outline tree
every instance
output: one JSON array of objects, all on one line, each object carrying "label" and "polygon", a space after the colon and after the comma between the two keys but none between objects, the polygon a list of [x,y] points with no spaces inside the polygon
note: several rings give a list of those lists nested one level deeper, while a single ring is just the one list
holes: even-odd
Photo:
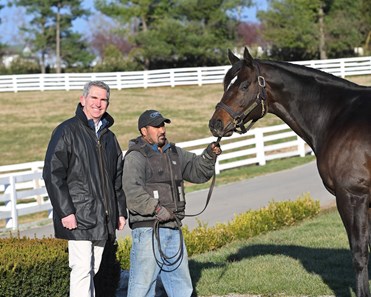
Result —
[{"label": "tree", "polygon": [[252,47],[258,45],[264,45],[265,41],[263,40],[261,35],[260,32],[262,28],[261,24],[256,23],[242,22],[237,26],[237,33],[240,38],[241,38],[241,45],[246,45],[250,47]]},{"label": "tree", "polygon": [[66,64],[67,70],[76,69],[81,71],[90,67],[92,62],[95,56],[87,50],[87,42],[82,39],[80,34],[73,32],[69,30],[63,31],[61,48],[60,52],[63,54],[61,56],[64,63]]},{"label": "tree", "polygon": [[319,0],[271,0],[269,10],[258,12],[258,17],[262,23],[263,29],[262,33],[264,37],[271,45],[272,57],[285,60],[301,59],[311,59],[316,56],[318,50],[317,33],[315,28],[317,8],[319,5]]},{"label": "tree", "polygon": [[133,71],[141,69],[136,63],[127,56],[123,56],[122,51],[117,46],[113,44],[109,44],[104,50],[103,57],[102,61],[94,67],[94,71],[99,72],[108,72],[129,71]]},{"label": "tree", "polygon": [[243,5],[247,6],[251,5],[251,0],[180,0],[176,1],[160,0],[125,0],[117,1],[95,0],[96,7],[104,14],[120,22],[133,46],[131,54],[145,69],[153,69],[175,67],[218,65],[226,62],[226,49],[234,44],[236,27],[237,23],[232,14],[233,10]]},{"label": "tree", "polygon": [[[3,52],[5,48],[5,45],[0,42],[0,58],[2,57],[4,53]],[[0,2],[0,11],[4,8],[4,4],[3,6]],[[1,60],[0,63],[0,67],[2,63],[2,62]],[[0,19],[0,25],[1,23],[1,17]]]},{"label": "tree", "polygon": [[[4,7],[4,5],[0,3],[0,12]],[[0,25],[1,23],[1,17],[0,19]]]},{"label": "tree", "polygon": [[[61,57],[66,63],[72,57],[81,57],[81,48],[86,49],[86,43],[81,39],[81,35],[77,33],[73,33],[71,29],[72,27],[72,22],[76,19],[83,16],[88,16],[90,13],[90,11],[86,10],[81,7],[82,0],[50,0],[52,3],[56,17],[55,26],[56,24],[56,43],[55,41],[56,49],[56,72],[59,73],[61,72]],[[87,60],[92,60],[92,56],[91,54],[87,56]],[[64,39],[67,45],[61,46],[61,41],[62,43]],[[86,61],[80,61],[78,62],[82,62],[86,65]],[[60,52],[63,47],[64,51]],[[70,63],[74,61],[72,60]]]},{"label": "tree", "polygon": [[[244,1],[232,0],[228,1],[218,0],[196,0],[194,1],[180,1],[175,8],[175,19],[184,27],[182,40],[178,39],[180,42],[180,46],[176,46],[176,50],[183,52],[183,56],[186,64],[180,66],[210,66],[224,64],[227,62],[226,48],[232,48],[236,46],[237,40],[237,27],[239,23],[237,12],[241,6],[252,6],[252,1]],[[172,29],[171,25],[168,29]]]},{"label": "tree", "polygon": [[[119,23],[121,23],[123,28],[122,33],[127,35],[132,36],[141,32],[147,32],[149,27],[151,23],[157,16],[156,8],[160,11],[159,7],[166,7],[165,5],[168,1],[156,0],[135,0],[131,1],[129,0],[125,0],[109,2],[105,0],[96,0],[95,5],[98,10],[105,15],[114,19]],[[147,57],[143,57],[144,59],[144,66],[147,70],[149,67],[149,61]],[[132,41],[135,43],[135,40]]]},{"label": "tree", "polygon": [[131,51],[132,47],[132,46],[129,41],[118,34],[114,34],[116,33],[112,31],[106,31],[100,30],[95,32],[94,32],[91,39],[91,45],[94,50],[98,53],[99,57],[100,57],[104,59],[105,55],[105,49],[107,46],[114,45],[114,47],[118,49],[121,53],[121,54],[126,55]]},{"label": "tree", "polygon": [[[61,60],[67,63],[75,63],[78,61],[72,61],[70,57],[82,57],[78,53],[82,48],[86,48],[86,42],[82,39],[80,34],[72,32],[72,21],[80,17],[89,15],[89,11],[85,10],[81,8],[81,0],[16,0],[15,5],[24,7],[27,13],[32,16],[29,27],[21,27],[22,30],[29,33],[28,41],[32,44],[34,50],[38,51],[40,55],[41,72],[45,74],[46,64],[46,56],[55,53],[56,65],[56,72],[61,73]],[[86,55],[92,60],[92,56]]]},{"label": "tree", "polygon": [[34,50],[38,51],[40,55],[40,62],[41,72],[45,74],[46,60],[46,56],[50,53],[50,49],[49,44],[53,43],[53,29],[50,23],[50,16],[52,15],[52,11],[50,5],[48,1],[40,0],[19,0],[15,2],[15,5],[20,6],[24,6],[28,14],[33,16],[30,22],[30,26],[26,26],[19,28],[23,31],[27,32],[32,37],[27,38],[27,42],[32,42],[32,46]]},{"label": "tree", "polygon": [[362,22],[364,26],[363,30],[364,34],[364,48],[367,54],[371,52],[371,1],[367,0],[362,0],[361,5],[362,18]]},{"label": "tree", "polygon": [[258,13],[258,17],[262,21],[263,27],[262,33],[267,41],[271,42],[271,51],[274,58],[286,60],[300,60],[318,58],[325,58],[329,57],[333,58],[354,55],[353,49],[360,45],[362,38],[360,16],[360,4],[362,0],[271,0],[269,9]]},{"label": "tree", "polygon": [[[105,59],[107,53],[110,53],[105,49],[108,47],[114,48],[123,56],[127,56],[131,50],[132,46],[125,35],[126,34],[121,34],[121,31],[117,29],[115,22],[112,21],[112,19],[106,19],[101,14],[94,18],[96,29],[92,33],[90,40],[91,47],[94,52],[101,60]],[[125,70],[124,68],[120,71]]]},{"label": "tree", "polygon": [[363,45],[364,39],[364,32],[362,20],[362,12],[361,8],[362,0],[337,0],[331,2],[327,9],[325,18],[327,53],[329,58],[345,57],[354,56],[354,49]]}]

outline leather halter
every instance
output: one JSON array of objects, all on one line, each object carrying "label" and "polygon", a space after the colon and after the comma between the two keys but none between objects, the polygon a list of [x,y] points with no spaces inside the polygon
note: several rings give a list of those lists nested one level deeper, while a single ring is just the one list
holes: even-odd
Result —
[{"label": "leather halter", "polygon": [[[226,111],[230,115],[233,120],[234,127],[234,131],[240,134],[244,134],[252,127],[255,122],[264,116],[267,112],[266,91],[266,85],[265,78],[260,75],[260,69],[259,64],[255,63],[254,64],[256,67],[258,75],[258,79],[259,91],[254,102],[245,110],[239,113],[235,112],[232,108],[221,101],[216,105],[216,109],[220,108]],[[260,105],[261,105],[262,112],[259,118],[252,120],[250,124],[245,128],[246,119],[251,112]]]}]

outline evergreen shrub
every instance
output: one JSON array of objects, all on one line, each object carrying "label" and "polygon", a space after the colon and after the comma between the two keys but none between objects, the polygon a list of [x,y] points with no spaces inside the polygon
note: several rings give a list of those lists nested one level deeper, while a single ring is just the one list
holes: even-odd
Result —
[{"label": "evergreen shrub", "polygon": [[[0,239],[0,297],[45,297],[64,297],[69,295],[69,275],[67,241],[51,238],[35,239],[11,237]],[[198,227],[190,231],[186,225],[183,229],[183,233],[189,256],[215,250],[235,240],[246,239],[259,234],[294,224],[301,220],[312,217],[320,212],[320,202],[312,200],[308,193],[294,201],[272,202],[266,207],[259,210],[250,211],[235,216],[233,220],[226,224],[218,224],[212,228],[200,222]],[[100,269],[95,278],[96,296],[113,297],[119,281],[120,269],[128,269],[130,264],[130,251],[132,243],[130,236],[123,239],[119,239],[117,243],[108,242],[104,253]]]},{"label": "evergreen shrub", "polygon": [[11,238],[5,238],[0,240],[0,296],[13,297],[33,297],[68,296],[69,288],[69,274],[67,246],[67,241],[49,238],[40,239],[18,238],[13,237]]},{"label": "evergreen shrub", "polygon": [[36,61],[31,59],[24,58],[18,57],[20,58],[17,58],[11,63],[9,71],[12,74],[33,74],[40,73],[40,67]]},{"label": "evergreen shrub", "polygon": [[[13,237],[9,238],[0,239],[0,297],[63,297],[69,296],[69,289],[70,269],[68,265],[68,245],[66,240],[50,238],[34,239]],[[94,279],[96,293],[96,297],[114,297],[119,280],[121,269],[116,257],[117,245],[110,241],[108,241],[102,257],[102,263],[99,271]]]},{"label": "evergreen shrub", "polygon": [[[309,194],[304,194],[294,201],[275,202],[271,202],[265,207],[259,210],[249,211],[235,216],[233,220],[225,224],[220,223],[210,228],[205,224],[199,223],[198,227],[191,230],[186,226],[183,227],[183,234],[189,256],[215,250],[235,240],[243,239],[247,239],[265,232],[272,231],[285,226],[289,226],[307,218],[313,217],[319,213],[320,209],[320,205],[319,201],[314,201]],[[130,237],[118,241],[119,246],[117,254],[122,269],[128,269],[130,265],[129,260],[131,241]]]}]

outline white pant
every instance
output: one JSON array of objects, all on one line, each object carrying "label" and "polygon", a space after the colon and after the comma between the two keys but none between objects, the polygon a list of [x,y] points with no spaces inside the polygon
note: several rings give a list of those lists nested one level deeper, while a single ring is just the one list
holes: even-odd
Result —
[{"label": "white pant", "polygon": [[68,240],[69,258],[69,267],[71,268],[70,279],[70,297],[95,297],[95,291],[93,278],[99,269],[106,240],[98,241],[72,240]]}]

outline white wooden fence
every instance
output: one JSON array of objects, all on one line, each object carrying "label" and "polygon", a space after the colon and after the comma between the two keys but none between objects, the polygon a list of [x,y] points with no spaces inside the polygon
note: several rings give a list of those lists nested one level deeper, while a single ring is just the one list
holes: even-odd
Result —
[{"label": "white wooden fence", "polygon": [[[166,86],[197,85],[201,86],[206,84],[221,83],[230,66],[230,65],[225,66],[184,68],[179,68],[156,70],[123,72],[101,73],[75,73],[53,74],[37,74],[15,75],[0,75],[0,92],[40,91],[57,90],[81,90],[86,82],[92,80],[103,80],[113,89],[138,88],[142,88]],[[347,58],[339,59],[316,60],[293,62],[295,64],[299,64],[321,70],[340,77],[371,74],[371,56],[366,57]]]},{"label": "white wooden fence", "polygon": [[[252,164],[265,165],[268,160],[278,159],[295,156],[304,156],[311,151],[304,141],[293,132],[285,123],[281,125],[252,129],[245,134],[241,135],[235,134],[231,137],[222,139],[221,144],[223,154],[218,157],[216,165],[216,173],[218,174],[223,170]],[[34,162],[12,165],[0,166],[0,220],[6,219],[6,228],[19,229],[18,216],[44,211],[48,211],[51,218],[52,208],[42,177],[43,161]],[[206,138],[179,143],[177,145],[195,153],[200,154],[208,144],[215,140],[215,136]]]}]

